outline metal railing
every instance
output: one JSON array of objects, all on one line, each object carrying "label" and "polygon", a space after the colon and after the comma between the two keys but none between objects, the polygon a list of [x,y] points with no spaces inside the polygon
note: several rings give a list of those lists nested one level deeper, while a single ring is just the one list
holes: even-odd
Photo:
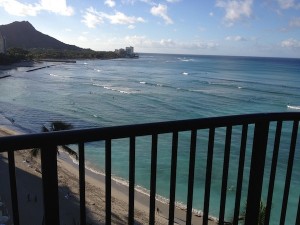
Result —
[{"label": "metal railing", "polygon": [[[277,224],[285,224],[286,213],[297,140],[300,113],[270,113],[266,114],[257,114],[208,118],[134,125],[64,131],[1,137],[0,142],[0,152],[8,152],[11,194],[13,209],[13,219],[14,225],[19,225],[17,190],[15,172],[14,151],[23,149],[42,148],[41,155],[44,208],[44,221],[46,225],[59,224],[59,212],[58,189],[56,145],[78,144],[79,154],[79,177],[80,199],[80,224],[86,224],[85,187],[85,161],[84,157],[85,143],[96,141],[105,141],[105,164],[106,224],[111,224],[111,184],[112,168],[111,164],[112,154],[112,139],[129,138],[129,183],[128,206],[128,224],[134,224],[134,205],[136,136],[152,136],[151,151],[151,159],[149,224],[155,224],[155,205],[157,170],[158,140],[159,134],[172,133],[171,170],[169,204],[169,214],[168,218],[169,224],[174,224],[174,218],[176,181],[178,143],[178,132],[190,131],[190,151],[186,219],[186,224],[191,224],[193,201],[195,162],[197,139],[199,130],[205,129],[209,131],[207,151],[203,215],[203,224],[208,224],[212,170],[215,136],[216,129],[221,127],[226,128],[223,170],[218,224],[224,224],[228,174],[232,132],[233,127],[242,126],[241,132],[238,172],[236,184],[234,215],[232,224],[238,224],[241,201],[242,184],[244,173],[245,153],[247,143],[252,142],[252,150],[245,220],[246,225],[258,224],[260,203],[261,199],[268,139],[270,122],[276,123],[276,129],[268,189],[268,195],[266,205],[265,224],[269,224],[277,161],[283,122],[289,121],[292,123],[287,170],[283,196],[280,220]],[[300,225],[300,207],[299,202],[295,218],[296,225]],[[249,139],[248,130],[249,125],[254,127],[253,139]],[[296,153],[299,154],[299,148]]]}]

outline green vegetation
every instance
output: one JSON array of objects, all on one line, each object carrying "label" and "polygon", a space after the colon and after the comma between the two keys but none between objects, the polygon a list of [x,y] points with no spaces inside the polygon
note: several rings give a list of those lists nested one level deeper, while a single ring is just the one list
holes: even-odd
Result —
[{"label": "green vegetation", "polygon": [[[266,207],[267,209],[266,203],[263,202],[263,200],[261,200],[260,203],[258,219],[258,224],[255,225],[264,225],[265,223],[266,211]],[[245,224],[246,212],[247,202],[246,200],[244,207],[244,208],[238,220],[241,221],[237,224]],[[233,223],[233,221],[229,222],[225,222],[225,224],[232,225]]]},{"label": "green vegetation", "polygon": [[90,49],[74,50],[67,50],[47,49],[43,49],[39,48],[26,50],[19,48],[9,48],[6,54],[0,53],[0,65],[7,65],[23,61],[39,60],[46,59],[111,59],[120,58],[120,56],[114,52],[108,51],[94,51]]},{"label": "green vegetation", "polygon": [[74,50],[67,50],[47,49],[42,49],[38,48],[40,49],[30,49],[30,54],[32,58],[37,60],[42,59],[110,59],[119,58],[119,56],[114,52],[108,51],[110,52],[102,51],[94,51],[90,49]]},{"label": "green vegetation", "polygon": [[[55,121],[51,122],[51,123],[49,128],[43,125],[42,128],[42,132],[50,132],[57,131],[68,130],[73,128],[72,124],[67,123],[62,121]],[[78,158],[77,152],[66,146],[62,146],[63,149],[71,155],[73,155],[77,160]],[[40,152],[40,149],[38,148],[33,148],[30,153],[32,157],[36,157]],[[57,152],[58,155],[59,153],[58,148],[56,148]]]},{"label": "green vegetation", "polygon": [[19,48],[11,48],[9,49],[8,49],[6,54],[0,53],[0,65],[8,65],[14,63],[15,63],[26,60],[32,60],[32,56],[29,51]]}]

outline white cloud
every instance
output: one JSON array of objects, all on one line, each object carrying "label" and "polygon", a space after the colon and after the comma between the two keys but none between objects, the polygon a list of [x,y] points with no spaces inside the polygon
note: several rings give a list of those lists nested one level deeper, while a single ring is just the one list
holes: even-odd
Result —
[{"label": "white cloud", "polygon": [[281,46],[287,48],[300,48],[300,40],[295,40],[297,39],[289,38],[291,39],[284,40],[281,42]]},{"label": "white cloud", "polygon": [[300,17],[296,17],[298,18],[294,18],[290,20],[289,25],[291,27],[300,27]]},{"label": "white cloud", "polygon": [[65,31],[67,32],[71,32],[73,30],[69,28],[66,28]]},{"label": "white cloud", "polygon": [[82,42],[86,42],[88,39],[84,36],[80,36],[79,35],[78,40]]},{"label": "white cloud", "polygon": [[237,21],[245,17],[250,17],[252,13],[252,6],[253,0],[243,0],[245,1],[239,0],[217,0],[216,5],[217,7],[224,8],[226,13],[225,14],[224,20],[227,22],[227,25],[231,26]]},{"label": "white cloud", "polygon": [[167,6],[165,5],[160,4],[157,6],[153,6],[150,11],[152,15],[156,16],[161,17],[164,19],[166,25],[167,24],[173,24],[173,22],[171,18],[167,15]]},{"label": "white cloud", "polygon": [[135,29],[135,26],[131,24],[131,25],[128,26],[128,29]]},{"label": "white cloud", "polygon": [[209,16],[214,16],[214,14],[215,13],[211,12],[210,11]]},{"label": "white cloud", "polygon": [[145,22],[143,18],[139,17],[130,16],[126,16],[124,13],[120,12],[116,12],[114,15],[110,15],[105,13],[101,13],[103,17],[109,20],[111,24],[133,24],[139,22]]},{"label": "white cloud", "polygon": [[3,7],[6,12],[12,15],[19,16],[35,16],[42,11],[45,11],[65,16],[70,16],[74,14],[74,11],[72,7],[68,6],[67,5],[66,0],[40,0],[39,2],[31,4],[27,3],[22,3],[16,0],[0,0],[0,7]]},{"label": "white cloud", "polygon": [[168,40],[161,39],[159,42],[160,45],[166,47],[175,47],[176,45],[176,43],[171,39],[166,39]]},{"label": "white cloud", "polygon": [[172,3],[179,2],[181,0],[166,0],[167,2]]},{"label": "white cloud", "polygon": [[12,15],[19,16],[36,16],[39,11],[38,8],[39,7],[35,4],[24,4],[19,2],[15,0],[0,0],[0,6],[3,7],[6,12]]},{"label": "white cloud", "polygon": [[178,42],[174,40],[170,39],[153,40],[149,39],[145,36],[126,36],[125,39],[125,43],[139,48],[161,49],[166,49],[177,50],[178,52],[178,49],[196,51],[200,49],[210,49],[215,48],[219,46],[219,44],[212,41],[204,42],[199,41],[195,41],[188,43],[184,42]]},{"label": "white cloud", "polygon": [[89,7],[91,8],[86,9],[86,11],[83,17],[83,20],[81,20],[86,26],[90,28],[94,28],[99,24],[104,23],[103,18],[102,20],[101,14],[96,11],[93,7]]},{"label": "white cloud", "polygon": [[230,41],[246,41],[247,39],[238,35],[236,36],[227,36],[225,39],[225,40]]},{"label": "white cloud", "polygon": [[116,13],[111,15],[103,12],[99,12],[97,11],[92,7],[88,8],[88,10],[87,8],[82,21],[87,26],[90,28],[94,28],[99,24],[104,23],[105,20],[109,21],[112,24],[120,24],[124,25],[129,24],[134,24],[140,22],[145,22],[145,20],[141,17],[128,16],[121,12],[114,12]]},{"label": "white cloud", "polygon": [[300,7],[300,3],[296,3],[295,0],[277,0],[278,3],[281,9],[285,9],[294,8],[299,9]]},{"label": "white cloud", "polygon": [[66,0],[41,0],[40,3],[42,10],[53,12],[57,14],[66,16],[70,16],[74,14],[74,11],[72,7],[68,6],[67,5]]},{"label": "white cloud", "polygon": [[104,4],[112,8],[113,6],[114,8],[116,4],[114,0],[105,0]]}]

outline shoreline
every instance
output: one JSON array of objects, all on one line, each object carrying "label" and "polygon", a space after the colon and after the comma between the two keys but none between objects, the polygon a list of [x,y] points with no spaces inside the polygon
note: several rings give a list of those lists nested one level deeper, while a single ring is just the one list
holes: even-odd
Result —
[{"label": "shoreline", "polygon": [[33,66],[36,62],[32,60],[33,61],[25,61],[14,63],[7,65],[0,65],[0,71],[10,70],[14,69],[18,69],[20,67],[33,67]]},{"label": "shoreline", "polygon": [[[103,187],[105,184],[105,173],[93,168],[85,166],[86,175],[91,177],[95,179],[99,179],[99,176],[102,182],[103,180]],[[144,199],[145,198],[150,198],[150,190],[136,184],[135,185],[135,194],[142,195]],[[114,185],[121,185],[126,187],[127,188],[129,187],[129,183],[128,180],[126,180],[120,177],[112,175],[111,179],[112,183],[114,182],[113,186]],[[64,159],[66,164],[67,163],[73,167],[77,170],[79,170],[79,166],[78,161],[72,156],[65,152],[67,158]],[[164,205],[168,205],[169,201],[166,197],[156,194],[156,204],[163,205],[162,209],[163,207],[164,209]],[[186,211],[187,206],[184,203],[175,201],[175,210]],[[193,208],[192,211],[192,216],[195,217],[202,217],[204,213],[200,210]],[[208,217],[210,221],[218,222],[218,218],[211,216]],[[175,221],[177,219],[185,222],[186,217],[182,218],[176,218],[176,212],[175,214]],[[144,200],[140,203],[142,204],[146,207],[150,206],[149,205],[145,205],[146,200],[145,202]],[[167,217],[168,215],[168,211],[167,211],[165,216]],[[149,203],[149,199],[148,199],[148,203]]]},{"label": "shoreline", "polygon": [[[98,224],[105,222],[105,175],[100,172],[95,173],[87,168],[85,170],[86,192],[86,199],[87,217],[95,223]],[[65,205],[60,203],[67,201],[66,189],[70,191],[67,191],[78,200],[79,198],[79,192],[78,165],[74,163],[71,156],[60,148],[60,153],[58,156],[58,174],[59,184],[60,204],[60,209]],[[113,221],[115,215],[117,219],[121,219],[121,223],[127,223],[128,199],[128,187],[127,182],[121,178],[112,177],[111,185],[112,219]],[[142,224],[148,224],[149,214],[149,196],[146,192],[141,191],[136,185],[135,190],[135,220]],[[22,162],[29,165],[22,169],[28,173],[31,168],[35,174],[35,176],[40,176],[40,162],[34,162],[34,160],[30,158],[27,150],[27,153],[20,154],[16,153],[16,166]],[[156,208],[158,209],[155,216],[156,220],[156,224],[168,224],[168,204],[159,199],[160,196],[156,196]],[[185,224],[186,214],[186,210],[175,206],[175,216],[174,220],[176,224]],[[6,126],[0,126],[0,135],[10,135],[21,134],[17,132]],[[202,216],[198,214],[192,213],[192,222],[196,224],[202,224]],[[70,216],[71,214],[73,219],[79,217],[78,212],[69,213],[69,208],[74,208],[73,206],[69,206],[64,210],[68,211],[68,216],[67,220],[70,220]],[[217,221],[210,217],[209,220],[209,225],[217,224]],[[95,202],[100,202],[100,204],[96,204]],[[36,161],[39,161],[37,157]],[[64,215],[66,213],[60,213]]]}]

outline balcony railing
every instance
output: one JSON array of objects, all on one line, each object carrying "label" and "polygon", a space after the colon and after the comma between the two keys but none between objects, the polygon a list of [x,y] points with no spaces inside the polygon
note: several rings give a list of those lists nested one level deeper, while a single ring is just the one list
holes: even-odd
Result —
[{"label": "balcony railing", "polygon": [[[58,186],[56,145],[78,144],[79,154],[80,219],[80,224],[86,224],[85,187],[85,162],[84,155],[86,142],[105,141],[105,178],[106,216],[105,220],[106,224],[111,224],[111,209],[112,141],[116,139],[129,138],[129,183],[128,206],[128,224],[134,224],[134,218],[135,163],[136,137],[143,136],[152,136],[151,152],[150,198],[149,213],[149,224],[155,224],[155,204],[157,173],[158,138],[161,134],[172,133],[171,170],[169,200],[169,214],[168,218],[169,224],[174,224],[174,218],[177,163],[178,141],[178,133],[186,131],[190,131],[190,150],[186,219],[186,224],[191,224],[193,201],[195,165],[195,157],[199,131],[204,129],[208,131],[208,139],[204,198],[203,213],[203,224],[208,224],[213,157],[216,129],[221,128],[226,129],[223,168],[219,216],[219,224],[224,224],[228,175],[232,132],[234,127],[240,127],[239,161],[236,184],[233,224],[238,224],[241,202],[242,182],[244,178],[245,150],[248,143],[252,143],[252,148],[248,191],[246,203],[245,224],[250,225],[258,224],[260,203],[261,201],[268,141],[269,136],[274,133],[274,141],[272,145],[272,160],[268,183],[265,219],[265,224],[269,224],[273,193],[278,157],[282,135],[283,123],[290,122],[289,131],[283,134],[292,134],[288,138],[290,144],[287,152],[288,158],[284,188],[282,196],[281,208],[279,224],[285,224],[288,201],[295,156],[300,153],[297,141],[300,113],[270,113],[266,114],[258,114],[220,117],[156,123],[100,128],[86,129],[2,137],[0,139],[0,152],[7,152],[8,156],[11,194],[13,213],[13,225],[19,225],[19,220],[17,190],[15,171],[14,152],[21,149],[42,148],[41,155],[44,208],[44,224],[49,225],[60,224],[59,213]],[[298,204],[294,220],[296,225],[300,225],[300,208],[298,195]],[[253,135],[249,135],[248,129],[251,125],[254,131]],[[276,125],[272,132],[270,128],[271,123]]]}]

